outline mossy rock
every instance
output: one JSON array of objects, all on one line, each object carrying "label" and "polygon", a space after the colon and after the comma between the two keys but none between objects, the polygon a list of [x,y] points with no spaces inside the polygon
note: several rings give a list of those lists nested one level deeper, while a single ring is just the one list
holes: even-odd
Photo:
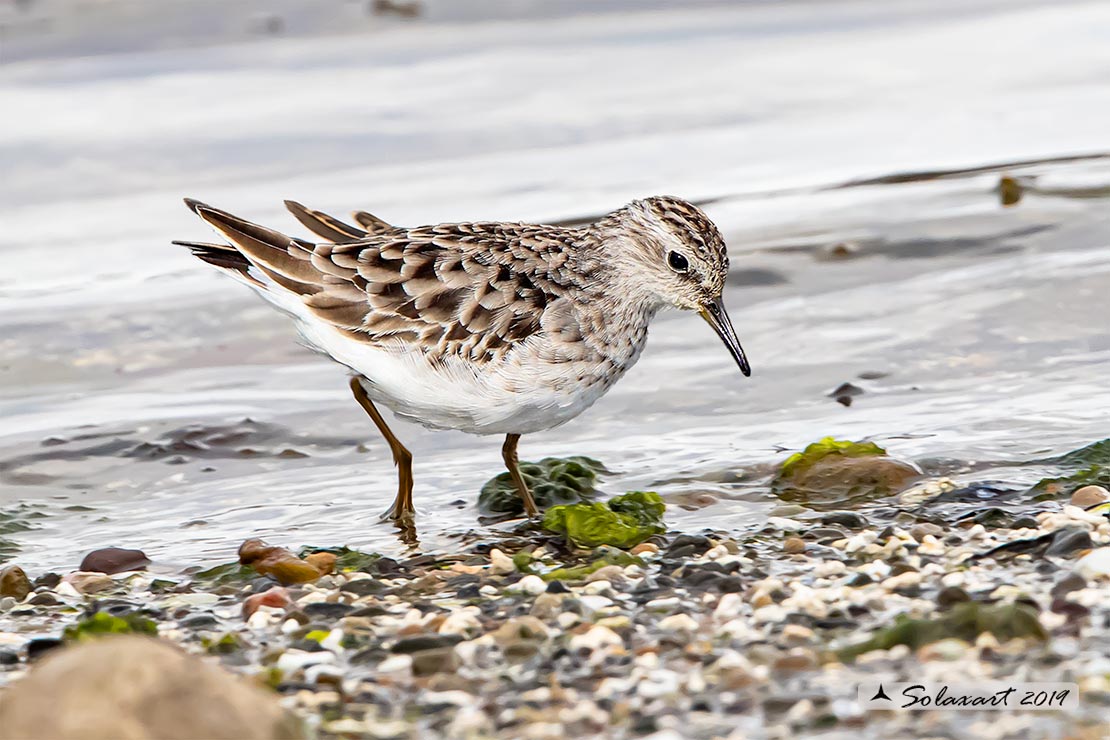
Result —
[{"label": "mossy rock", "polygon": [[543,518],[543,526],[546,530],[566,536],[568,543],[578,547],[591,548],[606,545],[622,548],[630,548],[667,529],[662,521],[666,506],[656,492],[630,492],[605,502],[580,503],[556,506],[549,509]]},{"label": "mossy rock", "polygon": [[64,639],[69,642],[82,642],[102,636],[112,634],[144,634],[157,637],[157,627],[154,621],[133,613],[122,616],[114,616],[105,612],[97,612],[64,629]]},{"label": "mossy rock", "polygon": [[[595,493],[598,476],[608,472],[601,462],[585,456],[575,456],[566,458],[546,458],[536,462],[520,462],[520,470],[537,504],[541,509],[586,501]],[[490,480],[482,487],[479,498],[479,511],[486,515],[523,515],[523,504],[509,473],[504,472]]]},{"label": "mossy rock", "polygon": [[839,651],[838,655],[843,660],[853,660],[860,655],[876,649],[889,649],[897,645],[905,645],[915,650],[925,645],[952,637],[972,644],[980,634],[991,632],[1001,643],[1017,638],[1030,638],[1040,641],[1046,641],[1049,635],[1039,621],[1036,609],[1024,603],[990,604],[972,601],[956,604],[951,610],[931,619],[912,619],[900,614],[892,626],[881,630],[867,640]]},{"label": "mossy rock", "polygon": [[818,509],[842,508],[850,504],[861,503],[902,491],[922,474],[914,465],[889,457],[883,448],[872,442],[854,442],[827,437],[806,447],[803,451],[793,454],[785,461],[772,482],[772,492],[781,499]]}]

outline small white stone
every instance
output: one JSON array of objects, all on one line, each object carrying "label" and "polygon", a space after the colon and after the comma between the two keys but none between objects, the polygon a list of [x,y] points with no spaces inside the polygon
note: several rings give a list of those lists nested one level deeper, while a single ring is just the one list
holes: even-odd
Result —
[{"label": "small white stone", "polygon": [[246,623],[248,628],[252,630],[264,630],[270,627],[276,620],[274,614],[269,611],[266,607],[259,607],[248,619]]},{"label": "small white stone", "polygon": [[301,624],[296,619],[286,619],[281,626],[281,632],[284,634],[289,635],[297,631],[301,628]]},{"label": "small white stone", "polygon": [[659,629],[670,632],[677,632],[692,633],[697,631],[699,627],[698,622],[687,614],[683,613],[679,613],[667,617],[661,620],[658,624]]},{"label": "small white stone", "polygon": [[334,654],[324,651],[317,651],[313,652],[291,649],[282,654],[276,662],[276,667],[284,673],[289,674],[313,665],[334,663],[336,659]]},{"label": "small white stone", "polygon": [[438,632],[442,634],[457,634],[462,635],[480,631],[482,626],[478,616],[481,610],[473,605],[452,611],[440,626]]},{"label": "small white stone", "polygon": [[596,595],[611,590],[612,587],[610,582],[606,580],[600,580],[587,583],[583,586],[582,591],[585,594],[589,594]]},{"label": "small white stone", "polygon": [[581,634],[575,635],[570,639],[569,648],[573,651],[584,649],[591,651],[612,647],[623,646],[623,639],[612,630],[603,626],[595,625],[586,632]]},{"label": "small white stone", "polygon": [[572,612],[561,612],[556,618],[557,624],[564,630],[571,628],[580,621],[581,621],[578,615]]},{"label": "small white stone", "polygon": [[479,589],[479,593],[485,596],[490,597],[496,596],[500,593],[497,588],[488,584],[483,586]]},{"label": "small white stone", "polygon": [[1102,547],[1093,550],[1078,560],[1075,567],[1076,571],[1087,580],[1103,577],[1110,576],[1110,547]]},{"label": "small white stone", "polygon": [[663,669],[652,671],[637,684],[637,693],[644,698],[651,699],[667,696],[672,696],[679,693],[679,684],[677,672]]},{"label": "small white stone", "polygon": [[491,569],[493,573],[503,575],[511,573],[516,570],[513,560],[499,549],[495,548],[490,551]]},{"label": "small white stone", "polygon": [[344,634],[343,630],[339,628],[333,628],[328,634],[319,644],[325,649],[335,653],[343,652],[343,648],[341,644]]},{"label": "small white stone", "polygon": [[[391,674],[401,674],[410,673],[412,666],[412,659],[411,655],[405,654],[396,654],[386,658],[379,664],[377,669],[379,673]],[[317,653],[321,654],[332,655],[329,653]]]},{"label": "small white stone", "polygon": [[611,606],[615,603],[607,597],[592,594],[579,597],[579,601],[585,608],[591,612],[596,612]]},{"label": "small white stone", "polygon": [[737,593],[725,593],[719,600],[714,612],[714,617],[719,620],[726,620],[734,618],[742,612],[744,608],[744,602],[742,596]]},{"label": "small white stone", "polygon": [[527,575],[514,585],[519,590],[534,596],[545,592],[547,588],[547,584],[539,576],[533,575]]}]

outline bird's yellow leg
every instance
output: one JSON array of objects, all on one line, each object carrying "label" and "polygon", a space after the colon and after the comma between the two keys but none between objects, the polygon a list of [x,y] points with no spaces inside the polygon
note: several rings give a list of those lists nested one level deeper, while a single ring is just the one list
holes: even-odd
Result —
[{"label": "bird's yellow leg", "polygon": [[382,516],[383,520],[387,518],[399,522],[411,522],[415,515],[412,493],[413,486],[412,463],[412,454],[395,436],[361,384],[359,378],[355,377],[350,380],[350,386],[356,400],[373,421],[391,449],[394,462],[398,469],[398,493],[392,506]]},{"label": "bird's yellow leg", "polygon": [[538,516],[539,512],[532,495],[520,471],[518,462],[517,447],[520,438],[520,434],[507,434],[502,449],[503,460],[511,476],[523,503],[526,515],[531,518]]}]

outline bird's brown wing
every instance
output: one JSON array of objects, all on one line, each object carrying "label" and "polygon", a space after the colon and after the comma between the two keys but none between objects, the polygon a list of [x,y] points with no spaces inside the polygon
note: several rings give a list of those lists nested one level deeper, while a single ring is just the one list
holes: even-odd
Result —
[{"label": "bird's brown wing", "polygon": [[236,250],[280,288],[297,294],[315,317],[364,342],[424,352],[430,358],[458,356],[480,364],[500,359],[516,344],[539,332],[543,313],[562,296],[557,275],[574,231],[515,224],[489,223],[447,224],[409,229],[393,228],[349,242],[315,244],[283,235],[195,201],[189,205],[232,243]]}]

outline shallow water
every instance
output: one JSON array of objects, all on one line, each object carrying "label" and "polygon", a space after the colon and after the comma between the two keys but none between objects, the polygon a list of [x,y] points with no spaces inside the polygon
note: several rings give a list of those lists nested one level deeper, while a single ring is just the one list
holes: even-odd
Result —
[{"label": "shallow water", "polygon": [[[3,273],[0,284],[0,511],[38,512],[30,530],[0,535],[16,542],[27,570],[72,568],[90,548],[113,545],[143,548],[161,567],[228,560],[244,537],[395,552],[403,546],[377,515],[391,500],[396,478],[386,449],[347,392],[343,369],[298,347],[290,324],[243,289],[168,244],[169,239],[207,236],[177,198],[192,195],[260,221],[293,227],[278,207],[286,196],[335,213],[365,207],[401,224],[469,218],[554,219],[593,215],[640,195],[666,191],[702,199],[729,241],[734,269],[726,299],[755,373],[746,380],[696,315],[661,316],[641,362],[596,407],[564,427],[523,439],[522,457],[588,454],[615,471],[604,490],[654,489],[671,503],[667,521],[678,530],[727,529],[758,523],[774,505],[764,476],[789,451],[825,435],[875,439],[899,456],[966,479],[1035,480],[1042,469],[1020,463],[1106,437],[1110,387],[1110,213],[1105,199],[1068,196],[1110,184],[1110,98],[1104,90],[1110,51],[1093,30],[1110,22],[1110,9],[1093,3],[884,6],[832,2],[818,27],[803,4],[570,17],[547,23],[543,37],[527,22],[412,25],[372,35],[264,41],[209,49],[152,51],[76,60],[35,60],[0,66],[0,97],[6,109],[29,111],[0,128]],[[480,485],[500,471],[499,441],[400,425],[395,430],[415,453],[421,546],[436,549],[481,528],[474,507]],[[1016,208],[1003,209],[994,190],[1001,172],[1038,175],[1052,195],[1029,194]],[[865,389],[848,408],[827,395],[844,381]],[[887,175],[984,167],[985,171],[874,182]],[[856,250],[849,259],[822,259],[825,249],[843,241]],[[1012,57],[979,43],[1005,35]]]}]

